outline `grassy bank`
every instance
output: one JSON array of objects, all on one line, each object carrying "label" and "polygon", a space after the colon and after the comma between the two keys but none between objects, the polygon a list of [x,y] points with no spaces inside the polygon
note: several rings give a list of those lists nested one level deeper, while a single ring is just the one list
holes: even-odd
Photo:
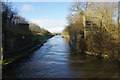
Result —
[{"label": "grassy bank", "polygon": [[54,36],[52,35],[34,35],[33,38],[33,42],[30,44],[26,45],[21,48],[12,49],[7,52],[7,54],[8,54],[12,53],[17,54],[13,56],[13,54],[11,58],[9,58],[3,59],[3,66],[5,66],[9,64],[14,62],[15,61],[24,57],[30,54],[30,53],[38,48],[40,48],[44,42],[45,42],[50,38]]},{"label": "grassy bank", "polygon": [[[87,49],[83,51],[84,50],[80,48],[84,48],[86,47],[81,47],[81,43],[82,44],[84,44],[78,41],[82,41],[78,38],[77,39],[76,46],[73,42],[76,40],[71,41],[73,40],[70,40],[70,38],[68,34],[62,34],[61,36],[66,39],[68,40],[66,41],[70,41],[67,43],[69,43],[71,50],[73,50],[76,54],[73,55],[78,55],[78,56],[82,54],[84,54],[88,56],[99,58],[104,59],[108,61],[113,61],[120,62],[120,59],[119,54],[114,55],[116,54],[112,55],[114,54],[105,54],[104,52],[100,53],[100,52],[91,51],[88,49]],[[81,39],[82,39],[82,38],[81,37]],[[83,46],[84,45],[82,45],[82,46]],[[116,51],[117,51],[117,50],[116,49]]]}]

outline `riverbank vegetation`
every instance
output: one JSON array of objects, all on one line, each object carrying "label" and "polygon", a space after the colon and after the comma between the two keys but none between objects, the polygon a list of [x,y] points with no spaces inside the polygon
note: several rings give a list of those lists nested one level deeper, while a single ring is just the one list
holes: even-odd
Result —
[{"label": "riverbank vegetation", "polygon": [[2,55],[3,53],[3,59],[4,61],[9,59],[14,58],[18,56],[26,54],[24,52],[30,49],[36,45],[39,44],[43,44],[43,42],[44,42],[49,38],[53,36],[53,34],[37,25],[33,23],[28,22],[25,18],[21,17],[16,10],[13,9],[12,3],[4,2],[2,2],[2,38],[3,50]]},{"label": "riverbank vegetation", "polygon": [[102,57],[105,57],[113,59],[119,59],[120,61],[120,49],[119,51],[120,45],[120,41],[118,37],[119,35],[119,25],[118,8],[118,3],[114,2],[74,2],[69,9],[70,11],[70,13],[67,18],[69,24],[64,30],[62,34],[63,36],[65,35],[69,36],[69,42],[73,50],[74,49],[80,53],[85,53],[91,55]]}]

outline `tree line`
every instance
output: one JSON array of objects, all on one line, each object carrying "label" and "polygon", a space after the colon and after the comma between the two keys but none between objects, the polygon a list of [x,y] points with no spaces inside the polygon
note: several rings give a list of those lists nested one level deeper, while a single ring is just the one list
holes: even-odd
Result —
[{"label": "tree line", "polygon": [[[40,26],[36,24],[29,22],[23,17],[18,14],[18,13],[13,7],[12,3],[8,2],[2,2],[2,25],[3,31],[2,29],[3,34],[7,36],[9,32],[9,36],[16,34],[19,35],[23,34],[26,35],[26,34],[29,35],[27,34],[33,35],[30,33],[39,33],[50,34],[50,32],[42,28],[40,28]],[[29,24],[28,30],[29,29],[28,31],[23,31],[23,29],[18,31],[15,29],[20,29],[18,27],[22,24]],[[13,27],[14,26],[16,27]]]},{"label": "tree line", "polygon": [[85,52],[89,52],[91,54],[99,53],[96,55],[106,55],[110,57],[119,58],[120,58],[120,52],[119,48],[120,42],[118,36],[119,38],[119,26],[118,7],[118,3],[116,2],[81,2],[77,1],[79,2],[74,2],[69,9],[70,12],[67,18],[68,22],[69,25],[64,29],[63,34],[65,34],[69,35],[69,42],[73,49],[74,49],[82,53]]}]

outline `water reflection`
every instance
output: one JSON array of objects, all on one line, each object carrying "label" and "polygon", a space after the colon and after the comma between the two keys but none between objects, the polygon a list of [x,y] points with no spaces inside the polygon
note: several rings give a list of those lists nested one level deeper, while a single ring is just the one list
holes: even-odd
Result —
[{"label": "water reflection", "polygon": [[[92,58],[94,59],[92,59],[88,57],[84,59],[83,59],[84,58],[80,56],[78,59],[78,55],[77,57],[73,57],[72,60],[76,60],[73,62],[69,62],[69,67],[73,74],[74,73],[75,73],[74,77],[90,78],[99,78],[97,77],[104,78],[112,78],[110,77],[114,78],[118,77],[118,65],[116,63],[112,62],[106,62],[102,60],[96,59]],[[81,59],[79,59],[80,57]],[[70,59],[71,61],[71,58]],[[76,74],[77,73],[79,74]]]},{"label": "water reflection", "polygon": [[94,78],[101,77],[105,78],[118,77],[118,63],[112,62],[108,62],[101,59],[96,58],[87,56],[85,55],[80,55],[78,56],[72,55],[71,56],[72,52],[70,52],[70,49],[68,44],[66,44],[66,40],[63,38],[59,36],[54,36],[54,37],[50,39],[45,43],[44,44],[41,48],[35,51],[30,55],[21,60],[20,60],[13,64],[15,65],[10,65],[7,69],[3,71],[3,77],[20,78]]}]

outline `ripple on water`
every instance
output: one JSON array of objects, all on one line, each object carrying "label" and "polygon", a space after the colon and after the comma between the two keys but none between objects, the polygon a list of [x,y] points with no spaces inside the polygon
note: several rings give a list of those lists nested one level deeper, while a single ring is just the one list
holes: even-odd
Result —
[{"label": "ripple on water", "polygon": [[[5,75],[7,76],[7,75],[11,77],[18,76],[22,77],[35,78],[40,77],[38,78],[53,77],[58,77],[62,78],[67,76],[68,77],[76,78],[85,77],[87,78],[92,77],[101,77],[99,76],[108,77],[116,76],[115,73],[117,74],[117,67],[119,66],[113,63],[109,64],[106,64],[102,61],[89,58],[88,58],[85,56],[70,56],[69,53],[69,46],[66,44],[64,39],[59,36],[54,36],[54,37],[50,39],[45,43],[44,43],[42,47],[34,52],[33,55],[26,60],[22,60],[16,63],[9,68],[7,70]],[[13,66],[16,65],[15,67]]]}]

